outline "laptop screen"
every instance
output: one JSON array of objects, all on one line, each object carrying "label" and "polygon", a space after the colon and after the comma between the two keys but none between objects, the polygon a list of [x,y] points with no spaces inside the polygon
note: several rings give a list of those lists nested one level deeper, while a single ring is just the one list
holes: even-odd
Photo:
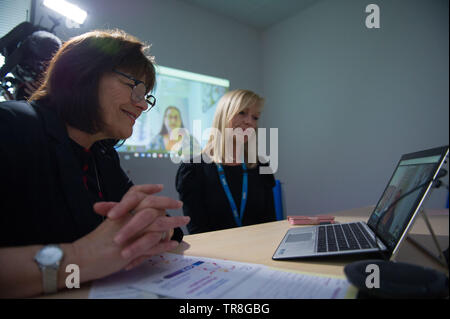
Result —
[{"label": "laptop screen", "polygon": [[405,155],[400,160],[382,196],[369,219],[368,225],[391,251],[394,249],[407,227],[410,221],[420,206],[429,189],[430,183],[436,175],[448,151],[448,147],[443,147]]}]

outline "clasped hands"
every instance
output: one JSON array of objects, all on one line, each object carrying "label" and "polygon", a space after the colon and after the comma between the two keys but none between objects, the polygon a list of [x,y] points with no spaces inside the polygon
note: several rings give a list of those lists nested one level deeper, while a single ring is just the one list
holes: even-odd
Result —
[{"label": "clasped hands", "polygon": [[88,276],[94,279],[102,277],[124,268],[128,270],[137,266],[153,255],[172,250],[177,247],[179,243],[171,239],[175,228],[183,226],[190,222],[190,217],[180,216],[170,217],[166,215],[166,209],[178,209],[182,207],[182,202],[166,197],[152,195],[162,190],[162,185],[135,185],[125,194],[120,202],[99,202],[94,205],[94,212],[108,218],[91,233],[74,243],[79,253],[83,249],[81,253],[88,264],[96,263],[97,267],[88,266],[91,272]]}]

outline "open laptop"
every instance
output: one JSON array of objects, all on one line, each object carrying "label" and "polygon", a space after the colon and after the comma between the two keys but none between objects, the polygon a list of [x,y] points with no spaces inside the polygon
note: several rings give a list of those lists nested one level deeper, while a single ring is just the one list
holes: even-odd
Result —
[{"label": "open laptop", "polygon": [[346,223],[303,227],[297,227],[289,229],[273,255],[272,259],[276,260],[305,258],[325,256],[376,253],[381,253],[381,258],[392,259],[397,253],[399,248],[413,224],[423,202],[436,178],[441,178],[439,172],[449,152],[448,145],[418,152],[403,155],[367,223],[363,222]]}]

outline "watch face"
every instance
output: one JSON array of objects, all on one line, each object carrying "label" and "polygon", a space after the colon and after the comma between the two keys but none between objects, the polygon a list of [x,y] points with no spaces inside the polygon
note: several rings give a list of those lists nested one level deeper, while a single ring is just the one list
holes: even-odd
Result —
[{"label": "watch face", "polygon": [[57,246],[46,246],[42,249],[41,249],[37,257],[38,262],[41,264],[46,266],[54,264],[60,260],[62,258],[63,254],[62,250]]}]

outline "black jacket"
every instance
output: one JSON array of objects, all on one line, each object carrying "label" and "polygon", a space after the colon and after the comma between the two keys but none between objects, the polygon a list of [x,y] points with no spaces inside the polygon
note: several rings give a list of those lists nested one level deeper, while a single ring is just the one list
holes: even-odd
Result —
[{"label": "black jacket", "polygon": [[[212,163],[182,163],[177,171],[176,180],[176,188],[183,203],[183,214],[191,217],[191,222],[186,226],[191,234],[237,227],[230,204],[220,181],[216,165]],[[275,221],[276,217],[273,194],[275,183],[274,174],[259,174],[260,165],[269,165],[258,163],[257,167],[248,170],[248,193],[246,206],[242,222],[243,226]],[[243,171],[241,166],[230,166],[224,165],[225,176],[237,208],[240,210],[242,191],[242,181]]]},{"label": "black jacket", "polygon": [[[102,217],[94,212],[90,198],[82,180],[82,172],[76,158],[64,124],[55,111],[45,106],[33,103],[13,101],[0,103],[0,197],[0,246],[12,246],[72,242],[94,230],[102,221]],[[96,159],[104,200],[118,202],[133,184],[120,167],[119,157],[114,149],[94,144],[90,150]],[[181,229],[177,229],[173,239],[181,241],[183,235]]]}]

